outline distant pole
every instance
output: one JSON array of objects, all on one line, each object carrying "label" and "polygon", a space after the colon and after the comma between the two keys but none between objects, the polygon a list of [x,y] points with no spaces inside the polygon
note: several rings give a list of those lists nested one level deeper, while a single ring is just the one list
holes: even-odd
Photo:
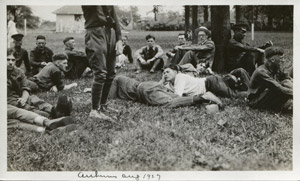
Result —
[{"label": "distant pole", "polygon": [[254,6],[252,6],[252,17],[251,30],[251,35],[253,41],[254,39]]},{"label": "distant pole", "polygon": [[27,33],[27,21],[28,20],[24,19],[24,34],[26,37]]}]

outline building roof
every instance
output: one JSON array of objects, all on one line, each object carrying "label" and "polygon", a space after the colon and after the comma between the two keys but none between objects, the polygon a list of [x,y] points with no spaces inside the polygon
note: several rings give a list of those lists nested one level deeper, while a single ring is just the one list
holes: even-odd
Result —
[{"label": "building roof", "polygon": [[58,14],[83,14],[83,12],[81,6],[64,6],[58,9],[51,13]]}]

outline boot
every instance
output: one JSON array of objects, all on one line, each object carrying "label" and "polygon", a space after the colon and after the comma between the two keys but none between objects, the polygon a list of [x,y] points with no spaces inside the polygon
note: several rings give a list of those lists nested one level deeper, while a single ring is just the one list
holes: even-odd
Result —
[{"label": "boot", "polygon": [[56,118],[67,116],[70,116],[72,111],[72,103],[71,99],[67,98],[69,97],[65,95],[60,95],[62,96],[59,96],[57,104],[52,110],[51,113],[51,117],[55,119]]},{"label": "boot", "polygon": [[100,83],[94,82],[92,86],[92,110],[98,110],[99,108],[100,101],[102,96],[102,94],[104,87],[104,83]]},{"label": "boot", "polygon": [[68,116],[69,117],[63,117],[51,120],[47,119],[44,121],[44,125],[48,131],[49,129],[50,131],[59,127],[65,126],[70,124],[74,124],[74,119],[73,121],[72,117]]}]

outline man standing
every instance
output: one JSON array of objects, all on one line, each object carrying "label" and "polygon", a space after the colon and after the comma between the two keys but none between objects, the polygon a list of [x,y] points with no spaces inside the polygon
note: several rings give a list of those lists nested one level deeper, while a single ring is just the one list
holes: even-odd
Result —
[{"label": "man standing", "polygon": [[116,54],[122,54],[122,47],[121,32],[119,22],[115,10],[113,6],[82,6],[82,8],[85,20],[86,35],[85,36],[86,52],[89,62],[91,68],[94,74],[94,79],[92,87],[92,109],[90,113],[90,117],[92,117],[107,120],[112,120],[109,116],[105,115],[104,112],[115,111],[107,106],[107,99],[112,82],[115,76],[115,70]]},{"label": "man standing", "polygon": [[66,78],[71,79],[77,79],[81,78],[82,75],[86,69],[89,65],[89,63],[86,54],[83,52],[78,51],[74,50],[75,46],[75,41],[73,37],[66,37],[63,41],[63,42],[65,46],[65,53],[67,54],[68,58],[68,66],[65,73]]},{"label": "man standing", "polygon": [[234,32],[234,36],[233,37],[229,42],[226,48],[226,52],[227,58],[225,65],[225,68],[227,72],[229,72],[237,68],[244,68],[249,74],[251,76],[256,67],[255,65],[256,63],[259,65],[263,64],[263,57],[264,49],[268,47],[273,45],[271,41],[267,42],[264,46],[260,47],[253,47],[243,42],[244,37],[246,36],[247,26],[246,24],[237,24],[232,27],[232,28]]},{"label": "man standing", "polygon": [[155,42],[155,38],[154,36],[149,34],[149,35],[146,36],[147,46],[145,46],[137,50],[137,59],[134,60],[135,64],[135,65],[137,69],[136,73],[140,73],[142,69],[142,68],[150,70],[150,73],[154,73],[156,69],[163,68],[163,64],[164,64],[162,57],[163,53],[163,49],[158,45]]},{"label": "man standing", "polygon": [[11,36],[13,40],[14,46],[13,48],[14,52],[14,56],[16,60],[15,65],[16,67],[20,67],[24,61],[24,64],[26,69],[26,73],[24,73],[28,76],[30,76],[31,72],[31,67],[29,62],[29,58],[27,50],[23,49],[22,46],[22,40],[24,36],[23,34],[15,34]]},{"label": "man standing", "polygon": [[41,35],[38,35],[36,39],[36,43],[37,47],[33,50],[30,53],[30,61],[32,68],[32,74],[35,75],[45,66],[47,65],[47,63],[52,61],[53,51],[47,47],[46,46],[46,40],[45,36]]},{"label": "man standing", "polygon": [[293,79],[288,76],[282,76],[282,70],[283,64],[285,60],[283,56],[283,49],[278,47],[270,47],[265,50],[265,55],[266,59],[265,63],[257,68],[254,72],[251,78],[250,83],[249,94],[248,98],[250,107],[260,109],[268,109],[278,111],[282,110],[283,106],[288,100],[293,98]]}]

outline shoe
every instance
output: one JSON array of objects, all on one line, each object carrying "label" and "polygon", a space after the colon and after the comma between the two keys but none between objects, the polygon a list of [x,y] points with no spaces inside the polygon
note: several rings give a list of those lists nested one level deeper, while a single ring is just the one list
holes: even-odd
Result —
[{"label": "shoe", "polygon": [[110,121],[112,120],[112,118],[99,111],[95,110],[92,110],[89,115],[89,117],[94,118],[105,120]]},{"label": "shoe", "polygon": [[105,105],[101,105],[100,108],[101,111],[111,113],[117,113],[115,114],[119,113],[119,110],[115,109],[111,107],[106,104]]},{"label": "shoe", "polygon": [[44,125],[45,125],[47,130],[51,130],[50,131],[59,127],[65,126],[70,124],[74,124],[74,121],[72,117],[70,116],[66,117],[63,117],[51,120],[45,120]]},{"label": "shoe", "polygon": [[76,124],[69,124],[71,125],[67,125],[65,126],[59,127],[50,131],[49,130],[49,134],[55,134],[59,132],[68,133],[73,131],[76,130],[76,126],[77,128]]},{"label": "shoe", "polygon": [[142,73],[140,72],[142,71],[138,70],[134,73],[137,74]]},{"label": "shoe", "polygon": [[66,116],[70,116],[72,111],[72,103],[71,99],[67,98],[69,97],[65,95],[62,95],[58,97],[57,105],[52,109],[51,113],[51,117],[53,118],[57,118]]},{"label": "shoe", "polygon": [[216,104],[218,104],[219,108],[222,109],[224,108],[223,104],[219,98],[212,93],[210,92],[206,92],[206,93],[202,95],[202,99],[203,98],[208,101],[212,102]]},{"label": "shoe", "polygon": [[155,73],[155,71],[156,70],[152,69],[151,68],[150,73]]}]

